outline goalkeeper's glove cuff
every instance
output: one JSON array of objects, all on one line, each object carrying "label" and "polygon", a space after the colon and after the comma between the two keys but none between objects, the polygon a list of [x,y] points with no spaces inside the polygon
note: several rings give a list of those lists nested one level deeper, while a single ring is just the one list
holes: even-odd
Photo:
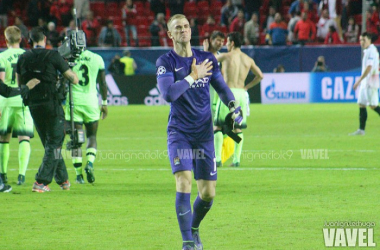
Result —
[{"label": "goalkeeper's glove cuff", "polygon": [[237,101],[233,100],[228,103],[228,107],[230,112],[234,112],[236,108],[236,102]]}]

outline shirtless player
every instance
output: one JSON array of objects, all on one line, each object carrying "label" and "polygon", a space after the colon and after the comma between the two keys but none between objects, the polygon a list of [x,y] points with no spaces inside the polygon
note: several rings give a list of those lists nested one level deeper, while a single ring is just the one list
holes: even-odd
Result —
[{"label": "shirtless player", "polygon": [[[259,83],[263,78],[263,74],[252,58],[243,53],[240,48],[243,43],[243,39],[240,33],[234,32],[229,34],[228,33],[226,46],[227,46],[228,53],[222,53],[216,56],[217,60],[222,63],[223,76],[228,86],[234,94],[236,100],[242,108],[243,112],[243,123],[239,126],[235,126],[235,131],[242,139],[242,140],[239,144],[235,143],[235,149],[232,166],[236,167],[240,166],[240,158],[242,150],[243,140],[243,136],[242,129],[247,127],[246,121],[247,101],[246,91]],[[216,107],[216,112],[214,120],[215,129],[214,134],[214,141],[217,166],[221,166],[221,154],[223,142],[222,125],[223,127],[226,115],[230,112],[227,106],[226,106],[219,100]],[[245,86],[245,80],[250,70],[255,76],[253,80]]]}]

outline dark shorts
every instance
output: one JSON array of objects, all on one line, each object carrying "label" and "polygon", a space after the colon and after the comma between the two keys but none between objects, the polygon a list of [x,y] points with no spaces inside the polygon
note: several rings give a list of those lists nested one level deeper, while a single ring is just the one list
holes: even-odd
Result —
[{"label": "dark shorts", "polygon": [[177,172],[184,171],[189,171],[193,170],[194,174],[194,179],[197,180],[203,179],[204,180],[217,180],[217,171],[215,159],[214,140],[206,141],[189,141],[186,136],[178,132],[171,132],[168,136],[168,153],[172,169],[173,174]]}]

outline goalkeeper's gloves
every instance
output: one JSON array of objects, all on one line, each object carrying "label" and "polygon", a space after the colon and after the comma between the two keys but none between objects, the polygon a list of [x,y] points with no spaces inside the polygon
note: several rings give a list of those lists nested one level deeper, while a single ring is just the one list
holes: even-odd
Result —
[{"label": "goalkeeper's gloves", "polygon": [[228,103],[228,107],[231,113],[232,113],[231,117],[234,122],[240,126],[242,124],[243,120],[243,114],[240,106],[236,107],[236,105],[235,101],[231,101]]}]

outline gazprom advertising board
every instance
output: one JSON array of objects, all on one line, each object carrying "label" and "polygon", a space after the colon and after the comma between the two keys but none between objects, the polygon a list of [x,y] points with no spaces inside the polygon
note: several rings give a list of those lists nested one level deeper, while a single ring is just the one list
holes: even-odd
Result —
[{"label": "gazprom advertising board", "polygon": [[261,95],[262,103],[266,104],[275,103],[318,103],[341,102],[356,102],[358,91],[353,91],[353,86],[355,82],[360,76],[360,72],[344,72],[340,73],[276,73],[264,74],[264,78],[261,84]]},{"label": "gazprom advertising board", "polygon": [[353,85],[360,76],[360,72],[345,72],[343,73],[314,73],[310,74],[310,78],[311,82],[310,87],[310,102],[322,103],[331,102],[357,102],[357,97],[358,91],[355,92],[353,89]]},{"label": "gazprom advertising board", "polygon": [[276,103],[308,103],[310,99],[309,97],[310,73],[271,73],[269,74],[264,74],[264,78],[261,82],[261,99],[263,104]]}]

